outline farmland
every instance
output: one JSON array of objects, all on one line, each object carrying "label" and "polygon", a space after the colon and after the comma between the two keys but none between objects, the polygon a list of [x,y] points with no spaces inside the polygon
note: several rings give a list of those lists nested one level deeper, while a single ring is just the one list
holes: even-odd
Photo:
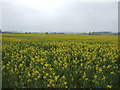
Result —
[{"label": "farmland", "polygon": [[2,68],[3,88],[50,88],[48,87],[55,88],[118,88],[118,80],[120,73],[118,69],[120,65],[120,64],[118,64],[119,57],[118,44],[118,36],[106,35],[64,35],[34,34],[2,34]]}]

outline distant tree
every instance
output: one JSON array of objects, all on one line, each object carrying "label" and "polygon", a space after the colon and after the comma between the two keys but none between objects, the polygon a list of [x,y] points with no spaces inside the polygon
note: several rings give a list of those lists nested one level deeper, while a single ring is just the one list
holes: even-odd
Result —
[{"label": "distant tree", "polygon": [[48,34],[48,32],[44,33],[47,34]]},{"label": "distant tree", "polygon": [[120,35],[120,32],[118,32],[118,35]]},{"label": "distant tree", "polygon": [[55,34],[56,34],[56,32],[52,33]]}]

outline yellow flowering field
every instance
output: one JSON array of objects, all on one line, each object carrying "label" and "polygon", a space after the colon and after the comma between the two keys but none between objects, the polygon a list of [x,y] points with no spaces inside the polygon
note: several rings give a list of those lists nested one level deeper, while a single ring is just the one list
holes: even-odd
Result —
[{"label": "yellow flowering field", "polygon": [[118,80],[120,77],[120,72],[118,68],[120,65],[118,62],[119,58],[118,43],[118,36],[106,35],[60,35],[54,34],[56,35],[48,34],[2,34],[2,68],[3,88],[57,88],[118,88],[119,86]]}]

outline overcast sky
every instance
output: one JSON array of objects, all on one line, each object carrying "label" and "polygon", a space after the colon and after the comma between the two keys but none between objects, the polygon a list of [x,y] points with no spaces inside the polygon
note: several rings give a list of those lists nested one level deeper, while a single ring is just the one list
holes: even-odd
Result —
[{"label": "overcast sky", "polygon": [[[32,2],[29,4],[21,2],[19,3],[11,2],[5,2],[7,3],[2,3],[2,29],[6,31],[18,31],[43,32],[81,32],[100,31],[108,31],[117,32],[118,30],[118,3],[116,2],[63,2],[61,4],[57,3],[53,3],[50,5],[49,3],[45,2],[41,4],[37,3],[32,4]],[[0,16],[1,18],[1,14]],[[1,25],[1,21],[0,23]]]}]

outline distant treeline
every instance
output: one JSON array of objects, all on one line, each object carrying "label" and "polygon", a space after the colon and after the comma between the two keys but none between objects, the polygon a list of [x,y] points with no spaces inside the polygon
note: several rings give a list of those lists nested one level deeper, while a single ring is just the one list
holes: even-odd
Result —
[{"label": "distant treeline", "polygon": [[101,32],[90,32],[87,34],[92,35],[120,35],[120,32],[116,33],[105,31]]},{"label": "distant treeline", "polygon": [[120,35],[120,32],[116,33],[111,32],[107,31],[94,32],[84,33],[86,32],[82,33],[66,32],[18,32],[8,31],[4,31],[0,30],[0,33],[4,33],[15,34],[72,34],[85,35]]},{"label": "distant treeline", "polygon": [[44,33],[37,32],[39,33],[35,32],[25,32],[25,34],[66,34],[62,32],[42,32]]}]

